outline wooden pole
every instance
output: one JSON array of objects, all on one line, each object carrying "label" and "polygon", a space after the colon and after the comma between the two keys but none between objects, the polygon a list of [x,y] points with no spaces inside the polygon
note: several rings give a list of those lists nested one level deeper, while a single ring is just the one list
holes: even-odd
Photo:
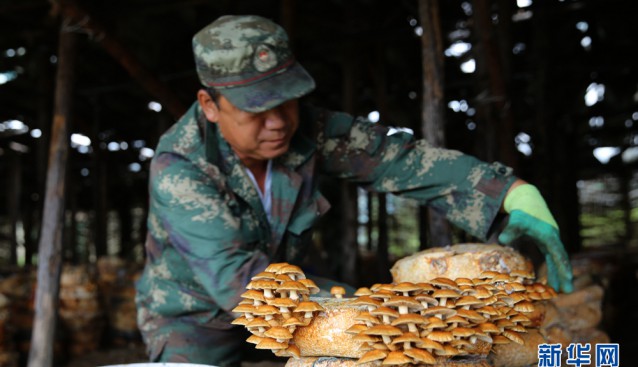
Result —
[{"label": "wooden pole", "polygon": [[479,54],[483,57],[477,62],[481,62],[485,65],[488,78],[489,92],[490,97],[489,101],[493,103],[487,111],[496,117],[495,121],[496,125],[492,131],[496,134],[496,138],[498,142],[498,160],[510,166],[515,170],[518,168],[517,155],[515,148],[514,137],[514,120],[512,114],[510,102],[505,81],[503,75],[503,62],[499,56],[497,45],[493,40],[493,35],[491,21],[490,4],[490,0],[476,0],[474,3],[475,21],[480,47],[484,51]]},{"label": "wooden pole", "polygon": [[[420,23],[423,29],[422,40],[422,48],[423,88],[422,111],[422,131],[423,137],[436,147],[445,147],[444,106],[443,75],[443,52],[441,31],[438,0],[418,0]],[[428,232],[430,244],[434,246],[446,246],[451,244],[451,229],[448,221],[439,213],[430,208],[426,210],[420,210],[422,216],[427,211]]]},{"label": "wooden pole", "polygon": [[179,97],[164,83],[143,66],[136,56],[131,52],[89,13],[85,9],[81,8],[75,0],[58,0],[54,1],[60,8],[63,15],[69,19],[77,23],[77,25],[91,35],[93,40],[104,48],[106,52],[110,54],[148,93],[156,98],[174,118],[178,118],[186,111],[186,107],[181,101]]},{"label": "wooden pole", "polygon": [[74,76],[76,49],[76,34],[65,32],[63,27],[60,32],[54,110],[46,183],[44,211],[42,229],[39,245],[37,285],[35,299],[35,312],[28,363],[27,367],[50,367],[53,362],[53,349],[59,293],[59,280],[62,264],[62,245],[61,241],[64,219],[64,206],[65,176],[69,146],[68,145],[68,121],[70,117],[72,108],[72,89],[74,82]]},{"label": "wooden pole", "polygon": [[20,220],[21,215],[20,206],[22,194],[22,170],[21,153],[15,152],[9,152],[10,166],[10,189],[7,196],[7,205],[9,217],[11,224],[11,233],[10,237],[11,241],[10,256],[10,265],[17,265],[17,249],[18,245],[17,234],[18,223]]}]

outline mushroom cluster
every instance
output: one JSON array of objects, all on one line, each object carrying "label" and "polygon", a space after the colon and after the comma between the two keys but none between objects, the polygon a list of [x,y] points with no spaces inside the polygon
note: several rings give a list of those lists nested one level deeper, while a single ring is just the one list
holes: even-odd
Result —
[{"label": "mushroom cluster", "polygon": [[355,294],[356,298],[352,303],[366,308],[357,316],[355,324],[345,332],[355,335],[355,339],[361,342],[363,354],[357,363],[380,361],[384,365],[417,364],[436,364],[436,360],[471,354],[481,345],[492,345],[513,342],[524,344],[524,339],[520,336],[533,324],[527,314],[534,311],[533,301],[549,299],[557,295],[553,289],[542,284],[533,282],[533,274],[514,271],[509,274],[487,271],[475,279],[459,278],[453,280],[446,278],[436,278],[424,283],[376,284],[369,288],[360,288]]},{"label": "mushroom cluster", "polygon": [[264,271],[254,276],[251,281],[246,287],[247,291],[242,294],[242,301],[232,311],[242,315],[235,319],[232,324],[245,326],[252,334],[246,341],[255,344],[257,349],[271,349],[276,356],[300,358],[300,350],[292,341],[296,327],[308,325],[312,320],[314,313],[325,310],[319,304],[309,299],[309,295],[318,293],[319,289],[313,281],[306,278],[303,272],[299,267],[286,263],[275,263],[269,265]]}]

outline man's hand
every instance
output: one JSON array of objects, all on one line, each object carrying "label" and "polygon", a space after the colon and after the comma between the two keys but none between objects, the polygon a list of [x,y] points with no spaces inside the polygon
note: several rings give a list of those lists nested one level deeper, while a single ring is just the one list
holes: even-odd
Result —
[{"label": "man's hand", "polygon": [[508,224],[499,236],[499,242],[508,245],[518,238],[524,236],[531,237],[545,257],[547,266],[549,285],[558,290],[568,293],[573,291],[571,265],[564,247],[560,239],[558,226],[540,193],[535,186],[519,181],[512,186],[504,201],[504,210],[510,215]]}]

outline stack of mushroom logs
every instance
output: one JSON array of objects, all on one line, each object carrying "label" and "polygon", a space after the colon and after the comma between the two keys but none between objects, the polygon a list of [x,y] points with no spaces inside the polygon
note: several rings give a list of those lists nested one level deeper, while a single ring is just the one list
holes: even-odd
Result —
[{"label": "stack of mushroom logs", "polygon": [[[355,319],[355,324],[346,331],[363,346],[358,363],[378,361],[385,365],[404,364],[434,364],[452,357],[479,353],[479,349],[509,342],[524,343],[520,333],[525,333],[532,323],[526,315],[534,311],[534,302],[553,298],[556,294],[553,288],[533,281],[533,274],[513,271],[509,274],[485,271],[477,279],[459,278],[453,280],[446,278],[436,278],[423,283],[376,284],[369,288],[359,288],[352,303],[365,309]],[[300,358],[300,349],[291,343],[296,327],[308,326],[317,312],[323,311],[323,307],[310,299],[309,295],[318,293],[319,289],[311,280],[307,279],[299,267],[285,263],[272,264],[249,283],[240,303],[233,311],[242,315],[232,323],[245,326],[252,334],[247,340],[259,349],[271,349],[278,356]],[[331,293],[340,298],[344,292],[336,286]]]}]

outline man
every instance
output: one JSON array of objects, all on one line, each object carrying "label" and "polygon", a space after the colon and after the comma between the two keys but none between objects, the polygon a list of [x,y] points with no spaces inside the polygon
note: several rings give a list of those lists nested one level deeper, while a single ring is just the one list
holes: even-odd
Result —
[{"label": "man", "polygon": [[235,318],[231,314],[251,277],[273,262],[299,263],[303,259],[313,224],[330,206],[317,189],[318,175],[326,174],[354,181],[371,190],[398,193],[439,209],[452,222],[475,236],[487,238],[497,213],[504,211],[510,214],[508,225],[499,238],[505,245],[522,235],[533,237],[546,257],[551,285],[564,291],[571,291],[571,270],[556,224],[537,189],[513,176],[510,169],[498,163],[488,164],[456,151],[435,148],[406,134],[399,133],[388,136],[386,127],[344,114],[299,105],[298,98],[315,89],[314,80],[291,55],[284,30],[267,19],[254,16],[224,16],[194,35],[193,48],[199,77],[204,87],[197,94],[197,102],[161,139],[151,166],[146,268],[137,288],[138,321],[152,361],[190,362],[223,365],[238,364],[245,336],[228,322]]}]

